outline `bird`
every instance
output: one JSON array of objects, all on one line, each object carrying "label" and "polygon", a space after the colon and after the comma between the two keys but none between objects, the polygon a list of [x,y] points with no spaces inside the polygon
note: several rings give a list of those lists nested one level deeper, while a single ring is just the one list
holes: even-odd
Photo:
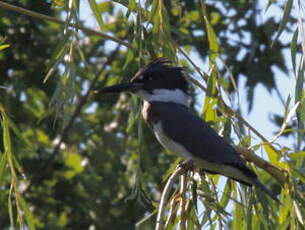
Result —
[{"label": "bird", "polygon": [[236,150],[222,137],[202,119],[190,109],[190,95],[188,91],[189,85],[186,76],[185,67],[175,66],[169,59],[161,57],[155,60],[141,68],[129,82],[123,83],[101,88],[100,93],[113,93],[130,92],[137,95],[144,101],[141,112],[144,120],[152,130],[159,143],[166,149],[192,163],[197,167],[208,173],[219,174],[227,177],[251,187],[253,185],[267,194],[276,202],[280,203],[277,197],[266,187],[259,181],[255,172],[249,168]]}]

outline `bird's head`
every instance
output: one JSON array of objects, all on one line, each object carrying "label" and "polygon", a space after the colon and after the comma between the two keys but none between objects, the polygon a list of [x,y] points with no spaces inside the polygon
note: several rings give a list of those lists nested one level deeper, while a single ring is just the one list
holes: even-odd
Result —
[{"label": "bird's head", "polygon": [[172,62],[165,58],[159,58],[147,65],[140,69],[131,80],[129,83],[123,83],[107,87],[101,89],[100,92],[105,93],[118,93],[126,91],[137,94],[139,97],[148,102],[154,101],[163,102],[171,102],[188,106],[189,97],[188,92],[188,84],[184,76],[184,67],[173,67]]}]

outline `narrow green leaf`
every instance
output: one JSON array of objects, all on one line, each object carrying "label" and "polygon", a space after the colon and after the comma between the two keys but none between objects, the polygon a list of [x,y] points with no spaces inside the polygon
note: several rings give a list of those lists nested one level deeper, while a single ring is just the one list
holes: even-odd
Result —
[{"label": "narrow green leaf", "polygon": [[125,62],[123,66],[123,69],[127,69],[126,68],[130,63],[133,59],[134,61],[135,55],[134,57],[134,53],[130,48],[127,52],[126,59],[125,57]]},{"label": "narrow green leaf", "polygon": [[66,1],[62,0],[54,0],[54,4],[58,7],[63,7],[64,6],[64,2]]},{"label": "narrow green leaf", "polygon": [[293,0],[288,0],[285,7],[284,12],[284,14],[280,23],[277,34],[271,46],[273,46],[274,42],[279,38],[283,31],[288,21],[290,13],[292,8],[293,2]]},{"label": "narrow green leaf", "polygon": [[297,121],[298,128],[297,144],[299,147],[301,142],[304,138],[304,133],[300,131],[303,129],[304,129],[305,119],[305,115],[301,113],[305,111],[305,99],[303,99],[303,92],[304,78],[305,66],[303,63],[303,59],[301,59],[301,62],[299,66],[296,83],[295,92],[295,103],[299,102],[301,103],[298,109],[297,110],[297,117],[298,123]]},{"label": "narrow green leaf", "polygon": [[279,230],[285,230],[290,229],[289,226],[291,222],[291,218],[289,215],[285,220],[279,227],[279,228],[276,229]]},{"label": "narrow green leaf", "polygon": [[154,0],[152,3],[152,6],[149,17],[149,21],[153,21],[153,19],[155,16],[157,11],[158,5],[158,3],[159,5],[158,0]]},{"label": "narrow green leaf", "polygon": [[278,165],[279,161],[279,157],[276,151],[272,148],[271,147],[268,143],[265,143],[263,146],[265,150],[266,151],[270,161],[274,164]]},{"label": "narrow green leaf", "polygon": [[253,206],[255,202],[256,202],[254,197],[253,194],[253,193],[248,194],[250,195],[249,201],[247,206],[245,207],[246,215],[245,213],[246,219],[246,229],[251,229],[252,224],[253,220],[252,215],[253,217]]},{"label": "narrow green leaf", "polygon": [[265,13],[266,13],[271,5],[272,5],[273,1],[271,0],[269,0],[267,4],[265,9]]},{"label": "narrow green leaf", "polygon": [[305,151],[302,152],[292,153],[288,155],[289,157],[295,160],[302,158],[304,158],[305,156]]},{"label": "narrow green leaf", "polygon": [[203,119],[208,122],[209,121],[216,121],[217,115],[215,107],[217,103],[217,99],[214,95],[216,91],[216,78],[215,74],[213,74],[209,77],[207,85],[207,91],[206,95],[203,109],[202,114]]},{"label": "narrow green leaf", "polygon": [[200,2],[201,8],[202,13],[204,22],[206,27],[209,44],[210,53],[209,58],[209,64],[210,68],[214,65],[216,58],[219,54],[219,46],[217,41],[217,37],[215,32],[209,20],[208,21],[208,17],[205,4],[204,1],[201,0]]},{"label": "narrow green leaf", "polygon": [[177,166],[179,163],[180,161],[181,163],[181,158],[178,158],[174,161],[176,162],[173,162],[168,170],[163,174],[162,179],[162,183],[164,183],[170,176],[175,170]]},{"label": "narrow green leaf", "polygon": [[131,105],[132,109],[129,114],[128,119],[126,130],[127,133],[129,133],[135,125],[138,120],[138,115],[139,117],[137,103],[137,99],[134,95],[131,99]]},{"label": "narrow green leaf", "polygon": [[128,10],[130,11],[134,11],[136,8],[136,1],[134,0],[129,0],[128,6]]},{"label": "narrow green leaf", "polygon": [[[287,109],[289,105],[289,104],[286,103],[285,110],[285,114],[283,122],[279,133],[275,135],[275,136],[270,143],[274,142],[274,141],[284,133],[288,124],[292,119],[293,117],[296,113],[296,111],[300,104],[298,101],[290,110]],[[288,99],[290,99],[289,96]],[[287,102],[289,102],[288,100]]]},{"label": "narrow green leaf", "polygon": [[235,203],[234,208],[234,216],[233,220],[232,229],[237,230],[244,229],[242,225],[242,223],[244,223],[243,219],[243,215],[242,206],[237,203]]},{"label": "narrow green leaf", "polygon": [[100,29],[101,29],[104,23],[103,24],[103,20],[100,13],[98,9],[98,7],[95,0],[89,0],[89,4],[92,11],[99,25]]},{"label": "narrow green leaf", "polygon": [[3,153],[3,155],[0,151],[1,156],[0,161],[0,187],[2,187],[2,185],[4,182],[4,172],[7,161],[6,163],[6,153]]},{"label": "narrow green leaf", "polygon": [[25,219],[27,223],[27,225],[30,230],[34,230],[36,229],[35,227],[34,218],[31,211],[30,210],[26,202],[22,197],[18,196],[19,201],[23,210],[25,214]]},{"label": "narrow green leaf", "polygon": [[0,51],[5,49],[11,46],[7,44],[4,45],[1,45],[0,47]]},{"label": "narrow green leaf", "polygon": [[305,123],[305,91],[303,91],[303,95],[304,93],[302,100],[301,98],[299,109],[298,107],[299,111],[300,117],[301,122]]},{"label": "narrow green leaf", "polygon": [[296,56],[297,46],[298,32],[298,28],[297,28],[294,33],[292,38],[290,46],[291,54],[291,58],[293,66],[294,73],[296,74],[297,73],[296,66]]},{"label": "narrow green leaf", "polygon": [[211,54],[209,55],[210,59],[210,66],[215,63],[215,60],[216,58],[219,54],[219,48],[217,40],[217,37],[215,32],[213,28],[205,16],[205,20],[208,34],[208,38],[210,50]]},{"label": "narrow green leaf", "polygon": [[15,223],[14,222],[13,209],[11,197],[11,192],[13,191],[10,191],[8,199],[8,211],[9,215],[10,223],[14,230]]},{"label": "narrow green leaf", "polygon": [[296,84],[295,95],[295,103],[298,103],[296,102],[301,101],[303,92],[304,75],[305,69],[305,64],[304,66],[301,62],[300,65],[298,72]]},{"label": "narrow green leaf", "polygon": [[230,180],[227,180],[226,183],[222,196],[219,203],[221,207],[225,208],[228,204],[231,197],[232,190],[231,185],[231,184]]},{"label": "narrow green leaf", "polygon": [[291,95],[289,94],[286,101],[285,106],[285,114],[288,114],[289,107],[291,102]]},{"label": "narrow green leaf", "polygon": [[2,125],[3,131],[3,143],[5,152],[9,154],[10,156],[11,152],[11,142],[9,132],[9,127],[8,120],[5,114],[1,114],[3,115],[2,123],[1,121]]},{"label": "narrow green leaf", "polygon": [[287,218],[288,216],[291,204],[291,200],[289,194],[288,195],[288,190],[282,190],[281,197],[281,202],[284,204],[280,206],[279,209],[278,216],[279,214],[278,220],[280,224],[283,224]]},{"label": "narrow green leaf", "polygon": [[65,53],[65,51],[67,47],[68,41],[70,37],[71,33],[70,31],[67,31],[67,33],[65,33],[63,38],[60,41],[50,59],[48,63],[48,68],[47,66],[48,71],[43,81],[45,83],[51,75],[57,68],[57,67],[61,61]]},{"label": "narrow green leaf", "polygon": [[[299,170],[295,168],[293,168],[293,174],[292,174],[295,178],[299,178],[302,182],[303,183],[305,184],[305,173],[300,170]],[[302,157],[301,159],[303,159]]]},{"label": "narrow green leaf", "polygon": [[304,226],[304,219],[302,215],[302,213],[296,201],[293,201],[293,203],[295,211],[297,218],[302,225]]}]

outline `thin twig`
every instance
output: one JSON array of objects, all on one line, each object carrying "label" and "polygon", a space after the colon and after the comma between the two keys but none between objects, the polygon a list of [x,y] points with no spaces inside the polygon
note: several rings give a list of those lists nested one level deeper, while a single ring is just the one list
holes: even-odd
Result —
[{"label": "thin twig", "polygon": [[157,213],[157,210],[155,210],[149,214],[135,224],[135,228],[138,229],[139,229],[142,224],[148,220]]},{"label": "thin twig", "polygon": [[178,177],[186,170],[182,167],[178,167],[170,177],[168,180],[166,185],[163,191],[159,206],[158,214],[157,217],[155,230],[162,230],[164,229],[163,222],[163,214],[168,198],[171,188],[177,177]]},{"label": "thin twig", "polygon": [[[61,25],[65,25],[67,23],[66,22],[57,18],[42,14],[29,10],[6,3],[0,1],[0,8],[5,8],[3,9],[9,10],[25,15],[42,20],[45,20],[53,22]],[[92,29],[78,24],[68,23],[68,26],[81,30],[87,34],[100,36],[106,39],[111,40],[124,46],[131,48],[130,44],[120,39],[106,34],[97,30]]]},{"label": "thin twig", "polygon": [[179,229],[182,230],[186,230],[186,219],[187,221],[186,214],[186,198],[185,194],[187,189],[187,180],[186,175],[183,175],[183,173],[180,177],[180,197],[181,195],[180,204],[180,216],[181,216],[179,225]]},{"label": "thin twig", "polygon": [[206,81],[208,80],[208,74],[204,72],[202,74],[202,71],[192,60],[186,53],[184,50],[177,45],[179,51],[191,64],[197,72],[202,78],[203,79]]},{"label": "thin twig", "polygon": [[[210,182],[211,182],[211,186],[215,196],[215,203],[218,204],[219,204],[219,200],[218,198],[216,186],[213,179],[211,179]],[[216,215],[218,216],[217,220],[218,218],[219,229],[223,229],[223,226],[221,214],[220,212],[216,211]]]},{"label": "thin twig", "polygon": [[168,215],[167,220],[165,224],[165,229],[167,228],[169,224],[173,223],[177,215],[178,203],[179,202],[177,198],[178,195],[180,199],[180,193],[179,193],[175,195],[172,199],[170,203],[170,206]]}]

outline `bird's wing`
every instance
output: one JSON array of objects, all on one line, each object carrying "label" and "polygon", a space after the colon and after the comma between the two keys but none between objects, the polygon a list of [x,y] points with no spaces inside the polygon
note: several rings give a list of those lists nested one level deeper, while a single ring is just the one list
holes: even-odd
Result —
[{"label": "bird's wing", "polygon": [[196,157],[209,162],[233,166],[235,168],[237,168],[252,177],[256,177],[256,174],[246,166],[239,155],[231,145],[218,135],[216,131],[213,129],[205,122],[193,113],[188,108],[172,103],[165,103],[157,102],[153,105],[159,115],[159,119],[161,120],[163,129],[166,135],[175,141],[179,143],[186,149]]}]

